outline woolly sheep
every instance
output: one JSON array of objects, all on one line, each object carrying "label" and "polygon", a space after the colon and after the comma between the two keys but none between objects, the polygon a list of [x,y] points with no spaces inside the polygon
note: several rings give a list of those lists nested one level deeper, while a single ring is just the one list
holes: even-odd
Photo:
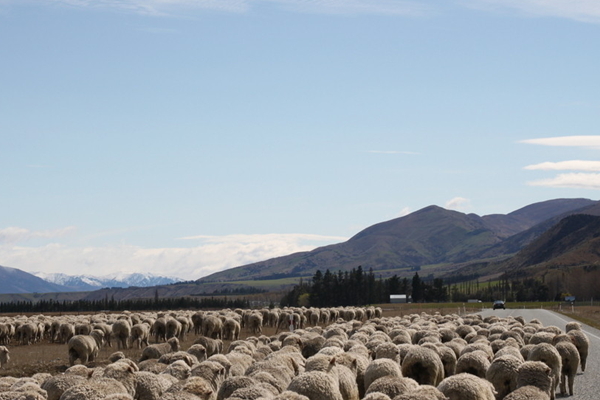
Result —
[{"label": "woolly sheep", "polygon": [[61,395],[60,400],[104,400],[108,395],[117,394],[128,394],[126,388],[117,380],[110,378],[101,378],[99,379],[89,380],[81,384],[69,388]]},{"label": "woolly sheep", "polygon": [[381,359],[373,360],[367,367],[364,374],[364,385],[365,391],[368,391],[369,386],[377,379],[385,376],[402,377],[402,373],[400,367],[397,363],[392,360],[385,358]]},{"label": "woolly sheep", "polygon": [[98,330],[94,330],[91,335],[74,335],[68,342],[68,347],[69,361],[71,366],[74,365],[76,359],[80,359],[82,364],[87,364],[88,361],[93,361],[97,356],[103,340],[103,333]]},{"label": "woolly sheep", "polygon": [[544,363],[539,361],[526,361],[518,368],[517,375],[517,388],[530,385],[538,388],[549,395],[550,398],[553,384],[552,371],[550,367]]},{"label": "woolly sheep", "polygon": [[293,379],[292,380],[287,388],[288,391],[292,391],[305,396],[312,400],[344,400],[339,389],[339,383],[332,374],[320,371],[309,371],[302,373]]},{"label": "woolly sheep", "polygon": [[233,392],[240,388],[253,386],[257,383],[253,378],[246,376],[235,376],[225,379],[222,384],[221,384],[217,393],[217,400],[223,400],[229,398]]},{"label": "woolly sheep", "polygon": [[9,362],[10,358],[9,353],[10,353],[8,349],[4,346],[0,346],[0,368],[3,368]]},{"label": "woolly sheep", "polygon": [[130,338],[131,346],[138,349],[141,349],[143,343],[147,347],[149,344],[150,326],[145,323],[141,323],[135,325],[131,327],[131,331]]},{"label": "woolly sheep", "polygon": [[572,337],[573,343],[576,347],[580,355],[580,361],[581,371],[583,372],[585,371],[589,348],[589,340],[587,336],[583,331],[579,330],[571,330],[566,334]]},{"label": "woolly sheep", "polygon": [[421,385],[416,389],[410,392],[394,397],[393,400],[448,400],[446,396],[440,391],[435,387],[428,385]]},{"label": "woolly sheep", "polygon": [[474,375],[466,373],[461,373],[444,379],[437,387],[449,400],[495,400],[495,392],[491,383]]},{"label": "woolly sheep", "polygon": [[166,375],[158,375],[148,372],[141,371],[141,372],[134,372],[135,392],[135,400],[157,400],[173,385],[173,381],[168,379]]},{"label": "woolly sheep", "polygon": [[567,323],[565,328],[565,332],[567,332],[567,333],[573,330],[582,330],[581,324],[579,322],[575,321],[571,321]]},{"label": "woolly sheep", "polygon": [[551,368],[553,382],[550,394],[551,399],[555,399],[555,390],[560,381],[562,366],[562,360],[560,355],[556,349],[552,344],[544,343],[539,343],[530,351],[528,361],[539,361],[543,362]]},{"label": "woolly sheep", "polygon": [[206,381],[211,387],[216,397],[217,390],[220,385],[226,378],[226,368],[221,364],[215,361],[206,360],[202,362],[193,368],[191,372],[192,377],[200,377]]},{"label": "woolly sheep", "polygon": [[56,375],[50,378],[45,382],[41,385],[42,389],[46,390],[48,400],[59,400],[62,395],[65,391],[71,387],[80,385],[86,382],[88,380],[86,378],[78,375],[66,375],[62,374],[60,375]]},{"label": "woolly sheep", "polygon": [[411,348],[402,361],[401,370],[403,376],[412,378],[420,384],[427,384],[437,386],[444,378],[444,367],[438,354],[434,351],[428,348],[418,346]]},{"label": "woolly sheep", "polygon": [[490,365],[490,362],[486,353],[480,350],[477,350],[465,353],[459,357],[456,363],[456,373],[468,373],[472,374],[481,378],[485,378],[488,369]]},{"label": "woolly sheep", "polygon": [[517,372],[519,367],[523,362],[522,358],[520,359],[512,355],[504,355],[494,359],[487,370],[485,378],[493,385],[497,393],[497,399],[500,400],[504,398],[507,394],[515,390],[517,386]]},{"label": "woolly sheep", "polygon": [[319,371],[327,373],[333,376],[338,383],[339,390],[344,400],[359,400],[359,393],[356,381],[356,369],[352,370],[343,365],[338,365],[336,362],[336,357],[318,354],[306,360],[305,370],[306,372]]},{"label": "woolly sheep", "polygon": [[140,362],[145,360],[154,358],[159,359],[162,355],[179,350],[179,340],[176,338],[170,338],[166,343],[154,344],[148,346],[143,349],[142,354],[140,358]]},{"label": "woolly sheep", "polygon": [[549,395],[545,392],[534,386],[524,386],[517,389],[506,396],[503,400],[548,400],[550,399]]},{"label": "woolly sheep", "polygon": [[305,396],[295,392],[289,391],[286,390],[273,398],[273,400],[310,400],[309,398]]},{"label": "woolly sheep", "polygon": [[195,340],[194,344],[199,344],[205,347],[207,358],[214,354],[223,353],[223,342],[219,339],[214,339],[204,336],[202,336]]},{"label": "woolly sheep", "polygon": [[415,380],[408,378],[389,376],[385,376],[380,378],[379,378],[372,383],[366,393],[368,396],[368,394],[377,392],[382,393],[392,398],[416,389],[420,386]]},{"label": "woolly sheep", "polygon": [[129,321],[125,319],[120,319],[115,322],[112,326],[112,335],[117,341],[118,349],[128,349],[128,344],[129,338],[131,334],[131,326]]},{"label": "woolly sheep", "polygon": [[560,389],[561,395],[566,395],[566,385],[568,380],[569,395],[573,396],[573,391],[574,379],[580,364],[580,357],[576,347],[570,342],[563,342],[565,341],[556,343],[555,347],[561,357],[562,365],[560,383]]},{"label": "woolly sheep", "polygon": [[199,362],[203,361],[207,359],[207,354],[206,349],[203,345],[199,344],[193,344],[187,351],[188,353],[195,356]]}]

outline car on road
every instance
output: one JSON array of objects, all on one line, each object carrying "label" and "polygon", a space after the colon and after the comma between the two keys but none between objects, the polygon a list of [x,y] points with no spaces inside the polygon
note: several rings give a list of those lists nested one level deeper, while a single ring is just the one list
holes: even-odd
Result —
[{"label": "car on road", "polygon": [[493,304],[493,310],[500,309],[505,309],[505,302],[502,300],[496,300]]}]

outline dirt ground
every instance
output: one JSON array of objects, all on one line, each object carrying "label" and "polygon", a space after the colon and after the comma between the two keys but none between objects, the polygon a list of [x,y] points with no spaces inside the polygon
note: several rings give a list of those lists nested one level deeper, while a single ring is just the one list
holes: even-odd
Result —
[{"label": "dirt ground", "polygon": [[[32,345],[23,345],[9,344],[10,356],[10,361],[0,372],[0,376],[28,377],[40,372],[47,372],[53,374],[64,372],[69,366],[67,344],[50,343],[45,340]],[[384,317],[402,316],[415,313],[425,312],[431,314],[438,312],[442,314],[457,313],[468,313],[481,311],[481,306],[471,307],[467,305],[459,307],[438,306],[429,304],[386,304],[382,306]],[[593,326],[600,327],[600,306],[579,306],[572,309],[562,309],[563,313],[571,318],[576,319]],[[113,347],[105,347],[101,349],[99,356],[95,361],[88,363],[89,367],[108,365],[107,358],[114,352],[119,351],[113,342]],[[186,336],[185,340],[181,341],[181,348],[185,350],[191,346],[198,337],[192,333]],[[134,360],[139,359],[142,349],[126,349],[122,351],[130,358]],[[262,334],[270,336],[275,334],[275,328],[265,327]],[[241,339],[250,335],[242,329]],[[224,348],[228,348],[229,342],[224,342]]]}]

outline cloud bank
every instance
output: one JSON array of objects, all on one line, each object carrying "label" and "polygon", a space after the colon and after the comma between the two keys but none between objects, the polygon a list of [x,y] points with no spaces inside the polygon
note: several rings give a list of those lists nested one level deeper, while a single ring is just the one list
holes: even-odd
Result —
[{"label": "cloud bank", "polygon": [[[50,4],[80,8],[97,9],[110,9],[147,15],[160,16],[177,14],[183,11],[196,10],[210,10],[214,11],[240,13],[247,12],[259,7],[270,6],[290,11],[297,12],[323,14],[353,14],[410,15],[421,15],[430,12],[430,7],[417,1],[405,0],[52,0],[48,1],[36,0],[27,0],[26,3],[41,4]],[[7,1],[13,4],[23,3],[12,0]]]},{"label": "cloud bank", "polygon": [[472,8],[487,10],[514,10],[518,12],[529,16],[546,17],[554,17],[570,19],[585,22],[591,22],[596,23],[600,22],[600,3],[596,0],[464,0],[461,3]]},{"label": "cloud bank", "polygon": [[[600,171],[600,161],[570,160],[565,161],[553,162],[546,162],[525,166],[524,170],[557,171],[584,171],[584,172],[560,174],[552,178],[538,180],[527,182],[531,186],[539,186],[561,188],[593,189],[596,190],[600,189],[600,174],[594,172]],[[600,150],[600,136],[596,135],[588,136],[568,136],[522,140],[518,143],[533,144],[547,146],[578,147],[587,148],[595,150]]]},{"label": "cloud bank", "polygon": [[160,275],[175,276],[183,279],[192,280],[226,269],[303,251],[309,251],[319,246],[334,243],[348,239],[343,237],[301,234],[269,234],[261,235],[200,236],[181,238],[187,240],[199,240],[199,245],[192,247],[147,248],[131,245],[125,245],[98,247],[72,247],[54,243],[36,247],[19,245],[7,242],[0,244],[0,265],[7,266],[27,271],[60,272],[70,274],[107,274],[115,272],[138,272],[145,271]]},{"label": "cloud bank", "polygon": [[40,231],[32,231],[24,228],[16,227],[8,227],[0,230],[0,244],[7,243],[17,243],[39,238],[46,239],[59,238],[73,233],[77,228],[70,226],[61,229]]},{"label": "cloud bank", "polygon": [[469,199],[461,197],[456,197],[446,202],[445,207],[446,209],[451,210],[459,211],[463,212],[469,210],[471,207],[471,203]]}]

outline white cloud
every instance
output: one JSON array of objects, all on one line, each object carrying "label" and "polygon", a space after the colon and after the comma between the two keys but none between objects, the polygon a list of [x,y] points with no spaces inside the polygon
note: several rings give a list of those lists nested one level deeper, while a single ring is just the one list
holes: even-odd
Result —
[{"label": "white cloud", "polygon": [[9,0],[4,2],[13,4],[32,3],[55,4],[81,8],[112,9],[149,15],[171,15],[180,11],[199,9],[212,10],[226,12],[245,12],[257,7],[267,4],[294,12],[326,14],[373,14],[396,15],[419,15],[428,14],[431,8],[414,0],[52,0],[48,1],[36,0],[27,0],[21,1]]},{"label": "white cloud", "polygon": [[596,135],[591,135],[587,136],[571,136],[553,137],[547,138],[529,139],[520,141],[519,143],[534,144],[550,146],[571,147],[581,147],[600,148],[600,136]]},{"label": "white cloud", "polygon": [[445,207],[446,209],[450,210],[461,211],[465,211],[470,209],[471,207],[471,201],[468,199],[461,197],[456,197],[446,202]]},{"label": "white cloud", "polygon": [[587,171],[600,171],[600,161],[591,161],[573,160],[568,161],[556,162],[546,162],[527,166],[523,169],[530,170],[564,170]]},{"label": "white cloud", "polygon": [[70,274],[91,274],[102,275],[118,272],[138,272],[145,271],[162,275],[175,276],[185,279],[196,279],[223,270],[301,251],[309,251],[320,245],[331,244],[348,238],[332,236],[297,234],[240,235],[187,237],[187,240],[202,240],[202,244],[196,247],[160,248],[142,248],[138,246],[128,245],[97,247],[70,247],[55,243],[38,247],[17,246],[9,244],[0,245],[0,259],[3,265],[28,271],[59,272]]},{"label": "white cloud", "polygon": [[531,16],[554,17],[564,18],[587,22],[600,22],[600,2],[597,0],[463,0],[458,2],[471,7],[481,9],[511,9]]},{"label": "white cloud", "polygon": [[561,188],[595,189],[600,189],[600,174],[588,173],[570,173],[566,174],[560,174],[553,178],[529,182],[528,185],[533,186],[539,186]]},{"label": "white cloud", "polygon": [[405,207],[399,212],[398,217],[402,217],[407,215],[410,214],[411,210],[410,207]]},{"label": "white cloud", "polygon": [[31,231],[27,229],[18,227],[9,227],[0,229],[0,244],[5,243],[17,243],[39,238],[49,239],[61,237],[68,235],[76,230],[76,228],[72,226],[61,228],[62,229],[39,231]]}]

